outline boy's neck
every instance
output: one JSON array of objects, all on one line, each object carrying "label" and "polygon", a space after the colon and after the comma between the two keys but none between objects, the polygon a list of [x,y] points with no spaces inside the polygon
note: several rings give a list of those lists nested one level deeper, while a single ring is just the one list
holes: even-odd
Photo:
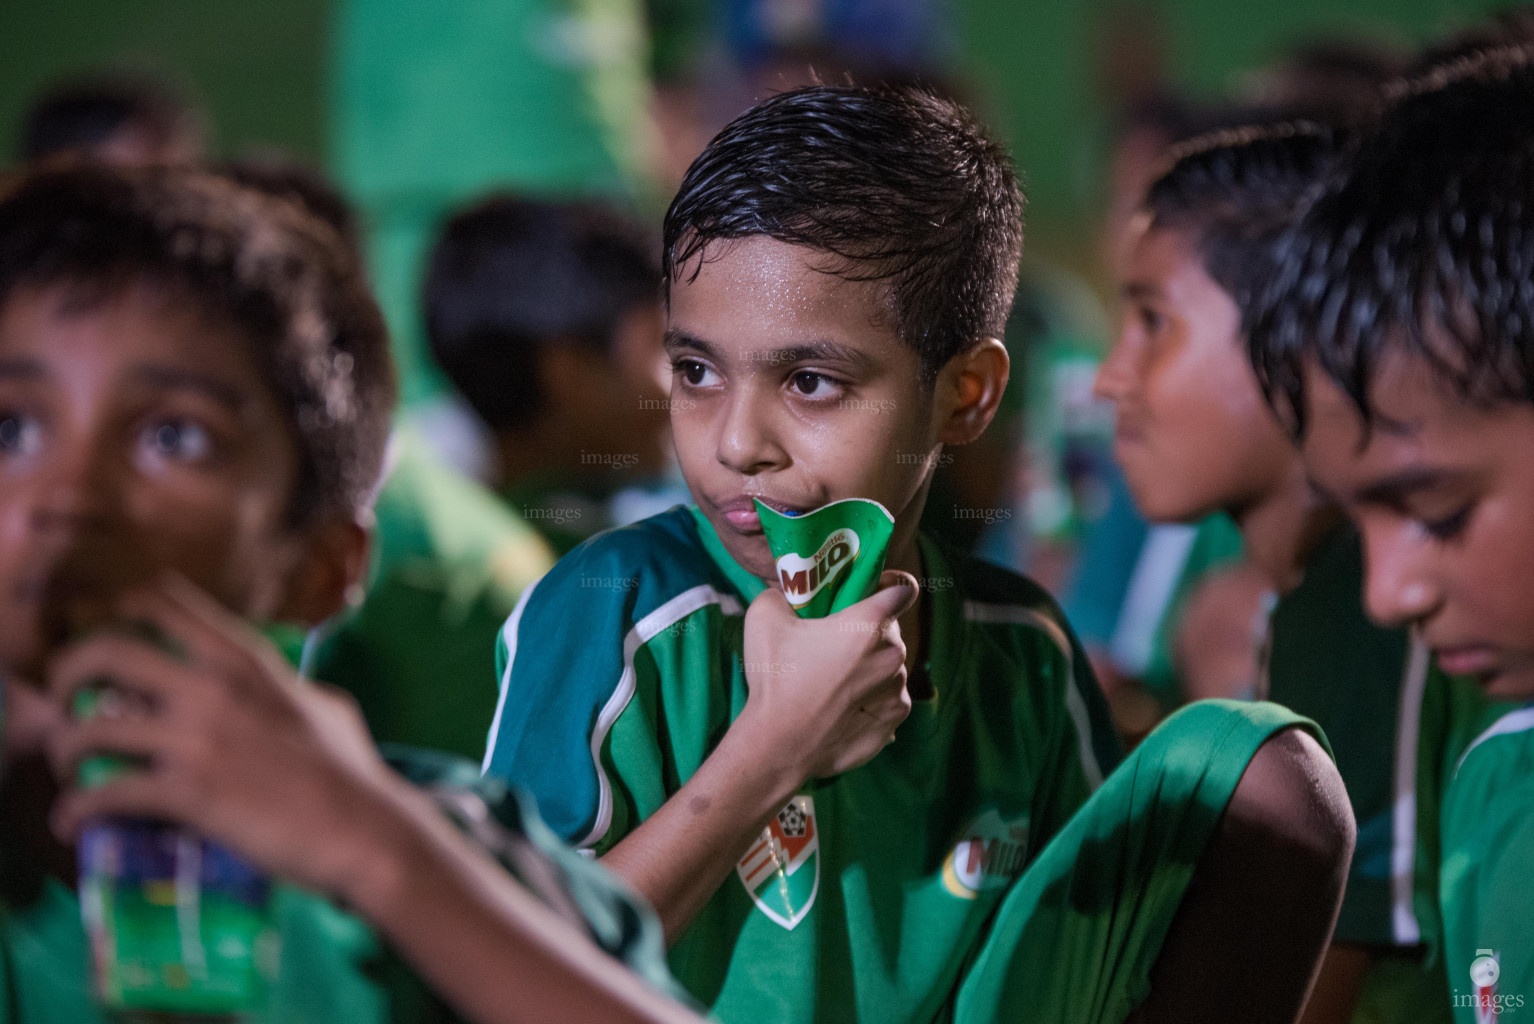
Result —
[{"label": "boy's neck", "polygon": [[919,581],[918,601],[899,620],[901,636],[906,645],[907,686],[913,700],[927,699],[932,695],[932,683],[921,667],[925,658],[929,639],[926,633],[931,623],[929,594],[923,565],[914,525],[909,531],[901,531],[899,525],[886,559],[885,568],[908,572]]},{"label": "boy's neck", "polygon": [[1291,470],[1280,484],[1250,503],[1229,511],[1242,533],[1247,559],[1265,576],[1280,596],[1294,590],[1303,579],[1305,565],[1318,542],[1340,521],[1340,513],[1317,496],[1309,484],[1301,462],[1295,459]]}]

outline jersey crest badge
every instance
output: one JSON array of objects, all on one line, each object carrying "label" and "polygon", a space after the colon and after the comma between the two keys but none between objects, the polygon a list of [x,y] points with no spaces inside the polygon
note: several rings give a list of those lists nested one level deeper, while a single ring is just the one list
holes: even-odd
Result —
[{"label": "jersey crest badge", "polygon": [[1028,849],[1029,819],[1027,815],[1005,821],[995,809],[990,809],[971,823],[963,832],[963,837],[946,857],[942,871],[943,884],[950,894],[965,899],[975,899],[980,892],[1005,887],[1020,873],[1025,863]]},{"label": "jersey crest badge", "polygon": [[818,890],[820,867],[818,834],[813,798],[807,795],[797,795],[785,805],[737,864],[737,874],[756,906],[782,928],[793,930],[813,906]]}]

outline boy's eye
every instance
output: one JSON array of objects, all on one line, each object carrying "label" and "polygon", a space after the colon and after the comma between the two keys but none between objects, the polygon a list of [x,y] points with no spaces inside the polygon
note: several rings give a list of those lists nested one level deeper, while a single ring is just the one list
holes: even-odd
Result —
[{"label": "boy's eye", "polygon": [[808,371],[802,371],[794,374],[791,378],[791,384],[801,396],[815,398],[826,397],[835,390],[837,382],[825,375]]},{"label": "boy's eye", "polygon": [[141,449],[155,458],[184,462],[199,462],[209,457],[213,451],[213,441],[209,432],[197,423],[182,419],[156,421],[145,428],[140,438]]},{"label": "boy's eye", "polygon": [[0,456],[34,455],[41,445],[42,437],[41,424],[35,419],[16,413],[0,412]]},{"label": "boy's eye", "polygon": [[1139,311],[1139,315],[1142,326],[1148,335],[1154,335],[1160,332],[1165,325],[1165,319],[1160,312],[1149,307],[1142,306]]},{"label": "boy's eye", "polygon": [[1421,526],[1429,535],[1438,540],[1443,541],[1451,540],[1462,532],[1467,524],[1471,513],[1471,507],[1467,506],[1451,515],[1437,520],[1421,522]]},{"label": "boy's eye", "polygon": [[712,371],[703,363],[690,359],[678,359],[673,362],[673,371],[680,374],[687,385],[695,387],[705,386],[711,384],[710,378]]}]

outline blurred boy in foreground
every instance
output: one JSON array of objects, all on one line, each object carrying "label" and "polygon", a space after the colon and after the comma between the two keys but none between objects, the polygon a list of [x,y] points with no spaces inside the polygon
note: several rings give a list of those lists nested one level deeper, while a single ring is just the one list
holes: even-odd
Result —
[{"label": "blurred boy in foreground", "polygon": [[[353,262],[328,230],[288,205],[191,171],[78,167],[41,172],[12,185],[0,198],[0,878],[0,1019],[10,1024],[61,1024],[102,1020],[91,999],[70,842],[87,820],[114,815],[182,822],[314,894],[284,885],[273,898],[284,950],[281,974],[260,1021],[448,1019],[450,1006],[475,1021],[571,1018],[664,1019],[687,1013],[599,950],[619,952],[664,987],[644,911],[572,855],[560,853],[504,790],[467,785],[461,764],[409,754],[394,763],[425,789],[412,786],[379,758],[354,709],[298,679],[252,625],[313,625],[335,613],[363,567],[368,539],[358,519],[379,472],[395,388],[381,320]],[[75,722],[64,714],[74,691],[102,680],[137,698],[126,713]],[[143,768],[89,791],[73,786],[78,760],[100,751],[140,760]],[[149,625],[186,656],[176,658],[122,625]],[[325,899],[346,903],[378,929],[376,936]],[[432,986],[389,964],[392,947]],[[486,839],[467,841],[443,810]]]}]

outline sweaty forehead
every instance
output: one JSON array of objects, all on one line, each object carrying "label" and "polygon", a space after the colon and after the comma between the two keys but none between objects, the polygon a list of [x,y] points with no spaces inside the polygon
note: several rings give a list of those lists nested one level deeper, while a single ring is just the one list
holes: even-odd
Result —
[{"label": "sweaty forehead", "polygon": [[671,287],[669,327],[674,331],[695,335],[712,343],[770,345],[825,340],[878,348],[900,343],[893,327],[887,282],[851,280],[831,272],[835,258],[812,248],[782,242],[765,235],[712,242],[703,253],[702,262],[682,267]]}]

